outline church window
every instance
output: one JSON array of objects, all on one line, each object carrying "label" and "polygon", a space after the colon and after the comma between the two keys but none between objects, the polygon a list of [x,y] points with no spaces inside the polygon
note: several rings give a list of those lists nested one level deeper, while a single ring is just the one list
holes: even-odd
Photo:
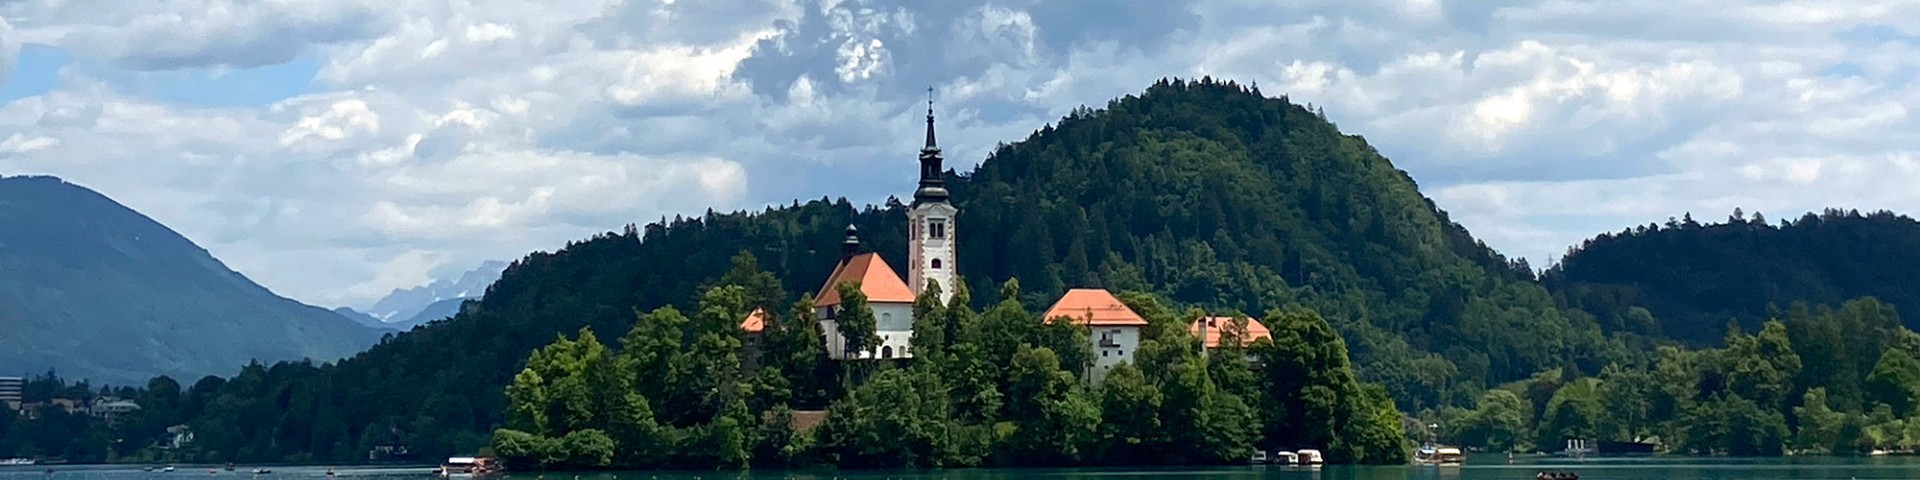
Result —
[{"label": "church window", "polygon": [[881,350],[881,358],[886,359],[892,358],[893,350],[891,346],[884,346]]},{"label": "church window", "polygon": [[942,261],[939,259],[933,259],[931,262],[931,269],[938,269],[942,268]]},{"label": "church window", "polygon": [[944,239],[946,236],[946,231],[944,222],[938,221],[933,221],[928,224],[931,239]]}]

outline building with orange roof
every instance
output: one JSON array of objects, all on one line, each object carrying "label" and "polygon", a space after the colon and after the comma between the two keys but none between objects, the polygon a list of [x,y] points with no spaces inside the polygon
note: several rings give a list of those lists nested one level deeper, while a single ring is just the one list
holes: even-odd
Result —
[{"label": "building with orange roof", "polygon": [[768,313],[762,308],[755,308],[742,322],[740,327],[744,333],[743,338],[743,349],[742,364],[743,370],[750,375],[759,370],[764,333],[770,319]]},{"label": "building with orange roof", "polygon": [[1070,290],[1042,315],[1043,321],[1068,321],[1088,327],[1096,355],[1086,377],[1091,381],[1098,383],[1108,371],[1122,363],[1130,362],[1140,343],[1142,330],[1149,323],[1107,290],[1078,288]]},{"label": "building with orange roof", "polygon": [[[1222,338],[1235,317],[1219,316],[1203,316],[1194,320],[1189,327],[1189,332],[1202,342],[1203,348],[1211,350],[1219,347]],[[1251,344],[1260,339],[1271,339],[1270,330],[1256,319],[1249,317],[1243,317],[1246,321],[1244,330],[1240,335],[1243,346]]]}]

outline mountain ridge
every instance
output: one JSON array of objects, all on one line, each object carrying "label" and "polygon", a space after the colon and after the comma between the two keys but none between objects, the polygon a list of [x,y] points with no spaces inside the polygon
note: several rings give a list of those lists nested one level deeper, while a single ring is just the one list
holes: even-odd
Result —
[{"label": "mountain ridge", "polygon": [[373,343],[379,334],[348,322],[332,312],[276,294],[226,266],[209,252],[174,231],[96,191],[52,176],[0,177],[0,241],[0,320],[6,321],[11,334],[0,338],[0,364],[56,369],[68,377],[123,384],[142,382],[158,373],[186,377],[229,372],[248,361],[331,360],[350,355]]}]

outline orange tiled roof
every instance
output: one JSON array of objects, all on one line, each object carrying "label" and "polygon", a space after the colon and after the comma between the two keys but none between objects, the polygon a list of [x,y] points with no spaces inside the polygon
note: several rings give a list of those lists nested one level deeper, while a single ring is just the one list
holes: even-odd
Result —
[{"label": "orange tiled roof", "polygon": [[1145,326],[1149,323],[1126,306],[1105,289],[1071,289],[1045,313],[1042,318],[1048,320],[1059,317],[1069,317],[1077,324],[1097,326]]},{"label": "orange tiled roof", "polygon": [[847,282],[857,282],[869,302],[892,303],[912,303],[916,298],[914,294],[887,263],[876,253],[869,252],[857,255],[841,263],[829,277],[816,296],[815,305],[821,307],[836,305],[841,301],[837,288],[839,284]]},{"label": "orange tiled roof", "polygon": [[[1232,317],[1200,317],[1190,324],[1189,332],[1202,340],[1206,348],[1217,348],[1224,329],[1232,319]],[[1244,344],[1250,344],[1259,339],[1272,337],[1268,328],[1255,319],[1247,318],[1246,330],[1242,339]],[[1202,337],[1202,325],[1206,327]]]},{"label": "orange tiled roof", "polygon": [[764,309],[756,308],[741,322],[741,329],[748,333],[759,333],[764,331],[767,318],[767,315]]}]

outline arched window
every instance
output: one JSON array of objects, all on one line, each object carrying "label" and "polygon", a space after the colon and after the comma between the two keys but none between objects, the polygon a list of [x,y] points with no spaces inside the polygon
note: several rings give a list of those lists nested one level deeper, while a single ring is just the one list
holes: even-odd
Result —
[{"label": "arched window", "polygon": [[933,259],[931,262],[931,269],[938,269],[942,268],[942,259]]},{"label": "arched window", "polygon": [[886,359],[892,358],[893,351],[891,346],[884,346],[881,350],[881,358]]}]

